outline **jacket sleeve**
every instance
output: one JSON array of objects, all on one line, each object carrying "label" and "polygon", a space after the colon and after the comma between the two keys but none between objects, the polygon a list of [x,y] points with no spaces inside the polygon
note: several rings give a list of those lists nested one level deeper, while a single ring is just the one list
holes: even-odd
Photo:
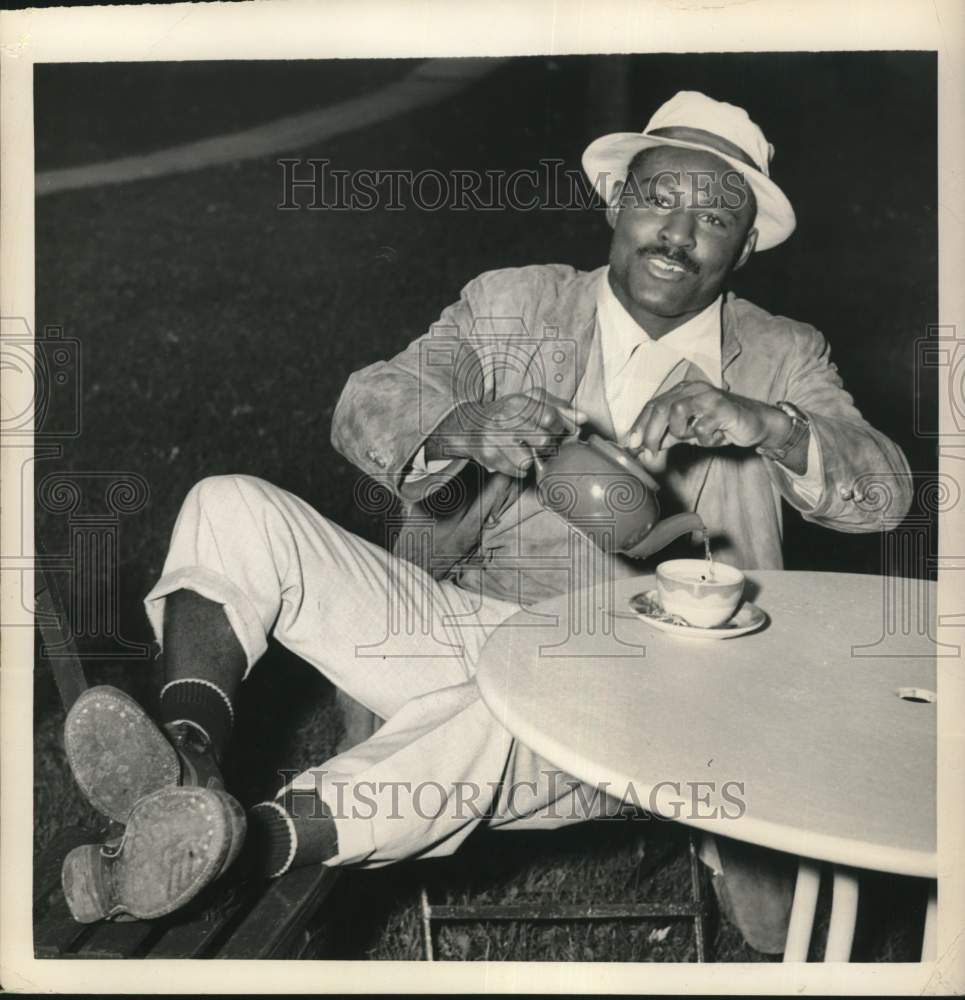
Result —
[{"label": "jacket sleeve", "polygon": [[334,410],[331,437],[334,448],[361,470],[379,480],[405,501],[420,500],[451,479],[466,465],[467,459],[454,460],[443,470],[422,476],[409,485],[404,480],[414,457],[428,437],[457,404],[479,398],[482,383],[479,358],[472,346],[473,312],[469,300],[472,282],[464,288],[460,300],[447,308],[429,331],[392,359],[374,363],[350,375]]},{"label": "jacket sleeve", "polygon": [[785,393],[782,398],[796,405],[809,416],[812,434],[819,450],[823,476],[822,491],[815,504],[809,505],[793,488],[791,480],[780,464],[764,459],[771,478],[789,504],[799,510],[806,520],[841,531],[853,533],[879,531],[896,527],[910,509],[913,492],[912,476],[904,455],[898,446],[866,421],[855,406],[852,396],[845,390],[836,366],[830,359],[829,345],[823,335],[812,327],[795,324],[793,332],[794,344],[785,367]]}]

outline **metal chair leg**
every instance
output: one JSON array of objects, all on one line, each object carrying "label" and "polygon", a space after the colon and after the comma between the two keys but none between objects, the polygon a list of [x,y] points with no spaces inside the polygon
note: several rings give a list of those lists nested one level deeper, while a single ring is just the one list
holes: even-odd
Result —
[{"label": "metal chair leg", "polygon": [[698,856],[695,834],[688,830],[688,855],[691,897],[690,904],[591,903],[578,905],[558,905],[542,903],[490,905],[472,904],[431,906],[425,885],[420,888],[420,912],[424,961],[434,961],[433,923],[445,922],[534,921],[591,921],[605,919],[651,920],[661,918],[690,920],[693,924],[697,962],[708,962],[709,947],[707,894],[705,884],[706,874]]},{"label": "metal chair leg", "polygon": [[826,962],[849,962],[855,932],[859,894],[859,883],[856,871],[842,866],[835,866],[833,878],[832,901],[832,909],[824,960]]},{"label": "metal chair leg", "polygon": [[783,962],[806,962],[810,945],[821,878],[821,863],[801,857],[799,863],[783,958]]}]

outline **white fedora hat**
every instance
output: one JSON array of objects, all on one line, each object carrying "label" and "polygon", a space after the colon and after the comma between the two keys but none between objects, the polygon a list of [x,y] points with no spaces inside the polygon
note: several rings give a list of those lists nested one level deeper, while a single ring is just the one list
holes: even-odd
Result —
[{"label": "white fedora hat", "polygon": [[657,110],[642,133],[612,133],[594,140],[585,150],[582,160],[584,170],[605,201],[613,197],[618,181],[624,181],[631,160],[641,150],[657,146],[670,146],[707,151],[718,156],[743,174],[754,192],[757,204],[756,226],[759,235],[755,250],[761,251],[774,247],[789,237],[797,224],[793,208],[784,193],[769,177],[769,164],[775,150],[744,109],[728,103],[717,101],[697,91],[680,91]]}]

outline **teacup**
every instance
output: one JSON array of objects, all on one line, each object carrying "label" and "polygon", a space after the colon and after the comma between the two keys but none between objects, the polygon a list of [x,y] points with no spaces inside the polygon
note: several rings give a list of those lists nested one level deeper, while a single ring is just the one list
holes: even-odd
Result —
[{"label": "teacup", "polygon": [[740,601],[744,585],[744,575],[736,568],[720,563],[711,564],[705,559],[677,559],[663,562],[656,567],[657,587],[660,601],[664,609],[671,614],[678,615],[695,627],[710,628],[723,624],[732,617]]}]

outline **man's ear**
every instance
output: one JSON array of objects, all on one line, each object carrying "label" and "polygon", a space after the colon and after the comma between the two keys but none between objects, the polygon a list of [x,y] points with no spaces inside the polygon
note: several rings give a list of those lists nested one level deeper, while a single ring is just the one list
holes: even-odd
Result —
[{"label": "man's ear", "polygon": [[612,194],[608,202],[606,210],[606,220],[611,229],[615,228],[616,222],[620,211],[623,192],[625,181],[616,181]]},{"label": "man's ear", "polygon": [[734,266],[733,270],[737,270],[744,265],[756,246],[758,235],[756,228],[751,228],[747,234],[743,248]]}]

